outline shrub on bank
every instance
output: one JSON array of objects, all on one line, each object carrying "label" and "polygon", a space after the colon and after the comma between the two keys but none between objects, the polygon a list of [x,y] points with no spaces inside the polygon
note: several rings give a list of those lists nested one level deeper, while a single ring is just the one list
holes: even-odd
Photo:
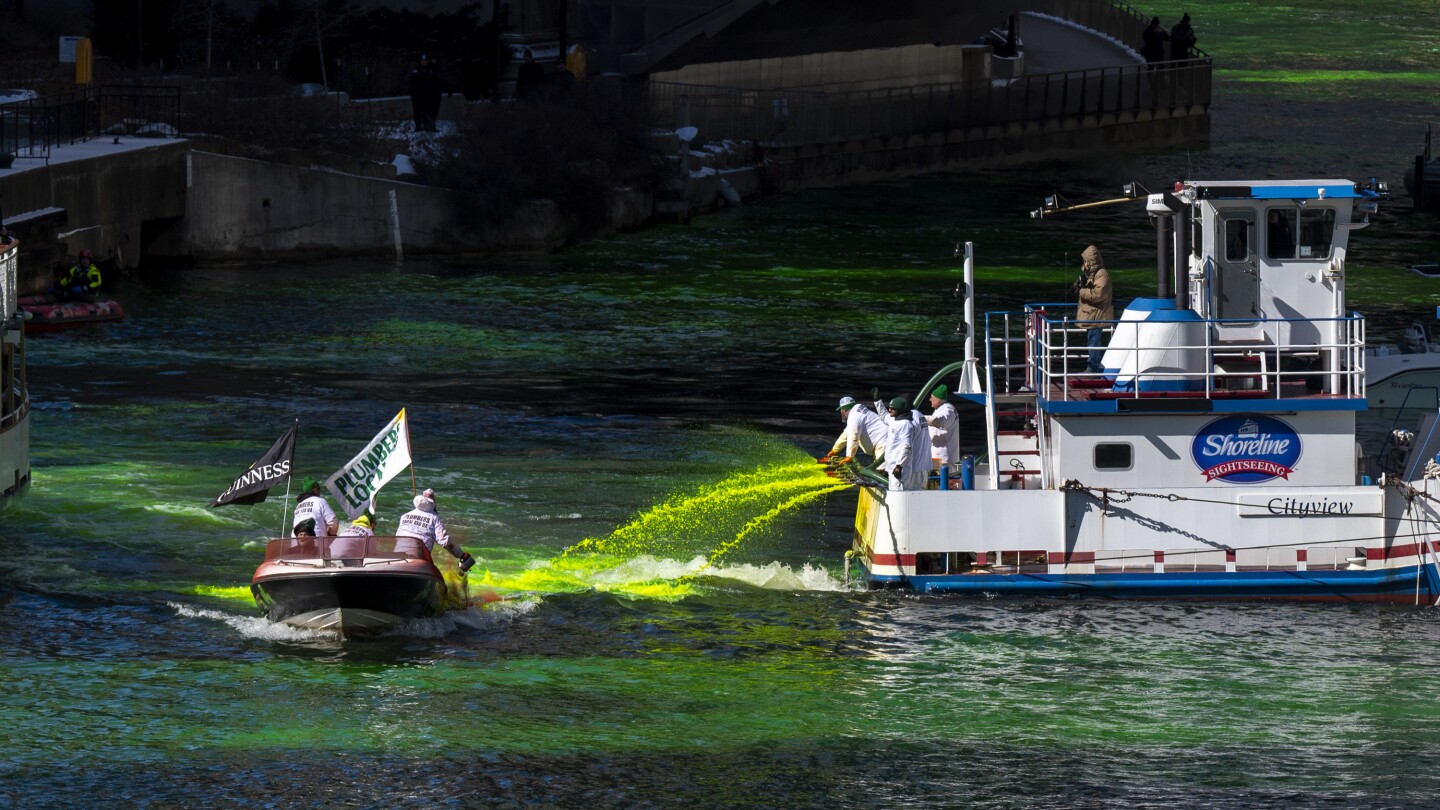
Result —
[{"label": "shrub on bank", "polygon": [[446,145],[416,166],[421,181],[476,195],[483,225],[498,224],[506,220],[515,206],[528,200],[552,199],[573,218],[582,231],[602,230],[610,220],[609,200],[612,189],[623,186],[653,191],[659,175],[655,149],[650,138],[649,112],[642,94],[628,92],[624,83],[590,81],[571,86],[550,88],[522,101],[472,104]]}]

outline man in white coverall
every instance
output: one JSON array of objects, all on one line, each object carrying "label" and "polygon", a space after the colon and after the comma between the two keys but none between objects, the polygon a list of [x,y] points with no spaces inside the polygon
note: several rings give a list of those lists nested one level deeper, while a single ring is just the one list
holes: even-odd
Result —
[{"label": "man in white coverall", "polygon": [[353,520],[351,525],[341,531],[336,540],[332,541],[330,547],[330,557],[335,558],[351,558],[364,556],[367,545],[367,538],[375,536],[374,526],[377,521],[367,514],[362,514]]},{"label": "man in white coverall", "polygon": [[299,501],[296,505],[292,521],[292,531],[307,520],[313,520],[315,535],[328,536],[336,536],[338,529],[338,520],[335,513],[321,493],[320,482],[308,476],[303,479]]},{"label": "man in white coverall", "polygon": [[838,409],[846,427],[827,454],[818,459],[823,462],[830,462],[843,447],[846,451],[842,461],[853,460],[858,450],[874,457],[883,456],[888,430],[884,418],[849,396],[841,398]]},{"label": "man in white coverall", "polygon": [[929,397],[932,408],[932,414],[926,418],[931,444],[931,454],[934,468],[948,467],[951,474],[956,473],[959,460],[959,449],[958,434],[959,422],[957,409],[948,400],[948,388],[942,384],[934,389]]},{"label": "man in white coverall", "polygon": [[890,491],[905,490],[923,490],[928,480],[931,462],[928,430],[923,416],[917,411],[913,411],[907,398],[898,396],[890,401],[887,409],[889,416],[889,434],[885,447],[885,467],[890,474],[889,487]]},{"label": "man in white coverall", "polygon": [[445,527],[436,510],[435,495],[433,489],[426,489],[421,495],[415,496],[413,502],[415,508],[401,516],[397,525],[395,551],[413,556],[420,556],[418,543],[423,543],[426,550],[432,550],[437,543],[442,546],[459,561],[459,572],[464,575],[475,563],[475,559],[451,540]]}]

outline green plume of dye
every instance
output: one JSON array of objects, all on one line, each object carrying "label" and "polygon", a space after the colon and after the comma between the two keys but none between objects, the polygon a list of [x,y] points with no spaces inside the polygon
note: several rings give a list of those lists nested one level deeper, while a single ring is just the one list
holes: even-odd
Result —
[{"label": "green plume of dye", "polygon": [[[808,502],[849,486],[826,475],[807,455],[803,460],[765,465],[704,486],[694,493],[673,495],[663,503],[642,512],[604,538],[587,538],[568,548],[546,566],[527,571],[510,584],[566,591],[594,588],[646,598],[677,599],[689,595],[694,578],[788,512]],[[681,559],[693,556],[704,559],[699,568],[672,580],[662,578],[608,585],[595,585],[596,578],[643,554]]]},{"label": "green plume of dye", "polygon": [[799,494],[777,505],[766,512],[750,520],[741,530],[734,539],[723,544],[708,555],[705,564],[698,570],[682,578],[682,582],[690,581],[712,566],[727,553],[744,542],[752,534],[771,523],[782,514],[807,502],[839,490],[847,488],[848,484],[832,481],[822,488]]},{"label": "green plume of dye", "polygon": [[748,518],[758,512],[778,514],[791,507],[775,507],[796,500],[792,506],[846,486],[830,478],[807,457],[806,461],[764,466],[748,472],[735,474],[720,482],[702,487],[698,492],[672,496],[669,500],[642,513],[604,538],[587,538],[561,552],[561,558],[583,552],[621,556],[662,553],[672,557],[708,552],[719,544],[727,550],[761,525],[771,522],[773,517],[758,524]]},{"label": "green plume of dye", "polygon": [[249,586],[221,586],[197,585],[190,590],[195,595],[252,603],[254,599]]}]

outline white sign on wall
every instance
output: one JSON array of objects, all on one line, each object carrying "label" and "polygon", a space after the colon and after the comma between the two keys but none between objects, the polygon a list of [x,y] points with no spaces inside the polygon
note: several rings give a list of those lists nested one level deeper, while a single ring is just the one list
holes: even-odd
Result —
[{"label": "white sign on wall", "polygon": [[59,61],[62,63],[75,63],[78,44],[82,38],[78,36],[63,36],[59,38]]}]

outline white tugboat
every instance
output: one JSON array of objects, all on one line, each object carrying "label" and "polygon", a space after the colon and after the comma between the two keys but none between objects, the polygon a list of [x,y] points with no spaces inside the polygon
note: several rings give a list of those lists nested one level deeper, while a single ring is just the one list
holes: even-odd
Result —
[{"label": "white tugboat", "polygon": [[29,446],[29,428],[30,407],[26,383],[25,362],[24,316],[19,307],[18,288],[18,241],[0,246],[0,498],[12,497],[30,479]]},{"label": "white tugboat", "polygon": [[[989,461],[941,489],[889,492],[874,473],[847,464],[844,472],[861,484],[854,545],[872,587],[897,586],[924,592],[1117,596],[1143,598],[1260,598],[1434,602],[1440,595],[1440,558],[1437,554],[1440,482],[1425,475],[1440,446],[1440,423],[1431,412],[1412,432],[1398,431],[1377,460],[1359,457],[1355,417],[1367,408],[1365,321],[1345,308],[1345,264],[1349,232],[1367,225],[1384,185],[1337,180],[1180,182],[1173,192],[1147,195],[1147,209],[1157,224],[1161,285],[1157,298],[1136,299],[1108,329],[1103,373],[1086,372],[1086,330],[1075,325],[1074,303],[1039,303],[985,317],[983,361],[967,340],[967,359],[938,372],[920,392],[959,372],[960,395],[984,406]],[[974,262],[966,246],[967,291]]]}]

